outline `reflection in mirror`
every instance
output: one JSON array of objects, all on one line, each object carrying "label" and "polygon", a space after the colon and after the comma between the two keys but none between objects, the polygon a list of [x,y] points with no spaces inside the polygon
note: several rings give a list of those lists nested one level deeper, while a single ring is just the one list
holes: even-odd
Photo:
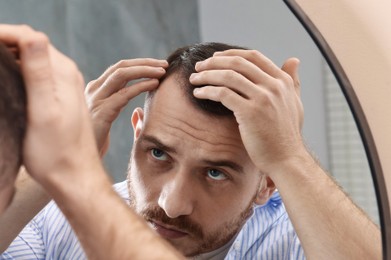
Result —
[{"label": "reflection in mirror", "polygon": [[329,155],[329,172],[334,176],[337,181],[357,204],[379,225],[379,214],[373,182],[367,158],[360,135],[350,109],[333,74],[326,63],[324,63],[324,83],[326,104],[327,132]]},{"label": "reflection in mirror", "polygon": [[327,3],[319,1],[315,3],[304,0],[285,0],[287,5],[307,29],[331,65],[334,73],[338,79],[352,109],[362,137],[364,142],[370,165],[378,202],[382,232],[383,254],[383,259],[389,259],[390,237],[390,231],[389,188],[390,182],[388,178],[389,174],[390,141],[389,134],[390,126],[388,117],[384,117],[384,112],[390,110],[389,104],[390,90],[389,86],[390,56],[389,48],[391,39],[389,29],[391,24],[387,14],[390,6],[390,1],[379,1],[375,6],[366,2],[332,1]]},{"label": "reflection in mirror", "polygon": [[[330,172],[357,204],[361,206],[374,221],[378,223],[378,215],[373,187],[365,154],[350,111],[336,82],[315,45],[300,24],[281,1],[267,1],[250,0],[244,4],[234,0],[164,1],[119,1],[89,0],[48,2],[37,0],[33,3],[18,4],[13,1],[0,1],[0,14],[1,22],[18,23],[26,23],[45,32],[61,50],[76,60],[87,81],[97,78],[107,67],[121,59],[141,57],[163,58],[175,48],[188,44],[204,41],[216,41],[245,46],[259,50],[280,66],[286,58],[294,56],[301,60],[300,74],[305,115],[303,134],[308,146],[314,153],[326,170]],[[105,159],[105,165],[115,182],[124,180],[128,162],[133,136],[130,124],[131,113],[134,107],[142,106],[145,97],[141,96],[129,104],[115,123],[111,132],[111,145]],[[43,9],[35,10],[35,5],[41,5]]]}]

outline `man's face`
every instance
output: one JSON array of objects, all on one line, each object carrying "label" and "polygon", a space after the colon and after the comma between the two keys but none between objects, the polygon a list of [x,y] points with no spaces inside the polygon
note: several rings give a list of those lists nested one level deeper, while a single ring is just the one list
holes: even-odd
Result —
[{"label": "man's face", "polygon": [[248,156],[242,143],[235,118],[223,117],[211,117],[193,106],[178,85],[175,76],[170,76],[159,87],[152,100],[144,118],[141,110],[133,114],[132,120],[135,131],[135,142],[129,169],[129,191],[133,207],[137,213],[143,216],[156,231],[187,257],[217,249],[233,238],[252,211],[252,204],[259,188],[261,176]]}]

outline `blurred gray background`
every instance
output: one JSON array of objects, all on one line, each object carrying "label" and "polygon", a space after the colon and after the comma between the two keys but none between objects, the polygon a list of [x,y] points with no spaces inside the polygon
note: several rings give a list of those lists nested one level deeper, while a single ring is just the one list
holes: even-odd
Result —
[{"label": "blurred gray background", "polygon": [[[27,24],[46,33],[50,38],[56,47],[75,60],[84,76],[86,83],[100,76],[106,68],[122,59],[143,57],[164,58],[173,50],[184,45],[200,42],[198,19],[198,5],[196,1],[154,0],[125,1],[85,0],[0,0],[0,23]],[[133,139],[133,134],[130,122],[130,118],[134,107],[143,105],[144,96],[142,95],[131,102],[121,114],[119,119],[115,121],[111,133],[111,144],[109,150],[104,159],[106,168],[113,178],[114,182],[124,180]]]},{"label": "blurred gray background", "polygon": [[[98,77],[109,66],[121,59],[143,57],[164,58],[177,47],[203,41],[219,41],[258,49],[280,66],[285,59],[294,56],[301,60],[300,70],[305,117],[303,134],[309,148],[314,152],[324,168],[330,172],[353,198],[360,205],[377,221],[378,217],[375,197],[369,170],[362,144],[349,109],[343,96],[334,78],[319,51],[306,32],[282,1],[248,0],[164,0],[110,0],[0,0],[0,23],[20,23],[27,24],[48,34],[54,44],[62,51],[76,61],[87,82]],[[115,182],[125,179],[128,160],[133,140],[133,134],[130,124],[130,117],[134,107],[143,105],[143,95],[129,103],[113,126],[111,133],[111,145],[104,159],[106,168]]]}]

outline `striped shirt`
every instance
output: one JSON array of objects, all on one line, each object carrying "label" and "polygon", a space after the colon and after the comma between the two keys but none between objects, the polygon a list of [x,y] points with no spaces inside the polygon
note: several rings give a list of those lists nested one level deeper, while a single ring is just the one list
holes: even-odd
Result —
[{"label": "striped shirt", "polygon": [[[305,259],[304,253],[299,240],[288,217],[281,199],[278,192],[275,192],[268,202],[264,205],[254,207],[254,212],[244,225],[233,242],[224,259]],[[78,240],[64,216],[54,202],[50,202],[22,231],[12,243],[8,249],[0,256],[0,259],[15,259],[19,260],[28,259],[87,259]],[[124,200],[128,200],[128,194],[126,181],[113,185],[118,193]]]}]

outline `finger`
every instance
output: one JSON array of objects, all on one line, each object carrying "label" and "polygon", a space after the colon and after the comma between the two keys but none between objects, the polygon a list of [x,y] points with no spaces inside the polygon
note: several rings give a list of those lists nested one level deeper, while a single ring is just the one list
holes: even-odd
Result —
[{"label": "finger", "polygon": [[244,107],[246,100],[241,96],[237,93],[233,91],[228,88],[220,86],[204,86],[206,87],[199,88],[195,88],[193,92],[193,95],[197,98],[202,99],[206,99],[218,102],[220,102],[226,107],[230,110],[234,112],[240,107]]},{"label": "finger", "polygon": [[154,90],[155,89],[159,86],[159,80],[157,79],[148,79],[141,81],[131,86],[127,87],[126,87],[117,92],[117,95],[120,95],[127,102],[134,98],[142,93]]},{"label": "finger", "polygon": [[0,24],[0,41],[2,41],[5,45],[10,46],[19,46],[19,44],[21,40],[27,38],[25,37],[29,37],[30,34],[35,32],[32,28],[26,25],[16,25]]},{"label": "finger", "polygon": [[0,40],[7,48],[13,55],[16,60],[16,61],[20,66],[20,52],[19,45],[21,40],[31,36],[31,33],[35,33],[35,31],[30,27],[26,25],[14,25],[0,24]]},{"label": "finger", "polygon": [[[119,113],[127,104],[130,100],[142,93],[147,91],[151,91],[157,88],[160,82],[156,79],[148,79],[150,80],[145,80],[137,83],[129,87],[123,88],[108,98],[106,100],[107,108],[113,111],[117,111]],[[113,118],[114,122],[115,118]]]},{"label": "finger", "polygon": [[[20,64],[26,86],[27,96],[29,104],[33,104],[35,102],[36,104],[30,106],[38,112],[28,112],[31,113],[39,113],[40,110],[47,110],[47,107],[51,107],[56,102],[55,98],[59,91],[54,89],[56,85],[54,81],[52,67],[53,64],[61,64],[61,70],[58,65],[56,69],[64,74],[66,70],[62,65],[64,59],[58,60],[57,58],[63,58],[54,47],[52,47],[47,36],[41,32],[35,31],[30,27],[25,25],[6,25],[2,24],[0,27],[0,40],[6,43],[10,48],[14,48],[16,46],[19,51],[20,60],[17,60]],[[55,56],[56,63],[52,64],[52,60]],[[52,116],[56,113],[53,111]]]},{"label": "finger", "polygon": [[254,50],[253,50],[230,49],[222,52],[216,52],[215,51],[214,56],[239,56],[249,61],[254,64],[266,73],[275,78],[280,78],[281,74],[281,69],[276,65],[268,58],[264,55],[258,51]]},{"label": "finger", "polygon": [[268,74],[263,71],[253,63],[240,56],[215,56],[217,57],[212,57],[205,60],[197,63],[195,67],[196,71],[200,72],[206,70],[219,70],[224,69],[229,70],[233,70],[241,74],[251,81],[256,84],[263,83],[270,80],[272,78]]},{"label": "finger", "polygon": [[[28,35],[21,39],[19,44],[21,55],[21,67],[24,77],[26,88],[28,95],[28,102],[33,102],[38,100],[41,105],[41,108],[46,107],[50,107],[51,102],[53,102],[54,92],[53,86],[55,85],[51,73],[51,69],[49,49],[50,44],[47,36],[42,33],[36,32]],[[31,106],[35,108],[40,106]],[[39,99],[35,97],[39,95]]]},{"label": "finger", "polygon": [[129,67],[120,68],[111,74],[101,86],[97,80],[90,86],[88,86],[88,93],[95,92],[97,99],[103,99],[108,97],[123,88],[131,81],[136,79],[149,78],[154,78],[156,79],[161,77],[165,74],[165,70],[161,67],[141,66],[135,66]]},{"label": "finger", "polygon": [[[31,91],[33,91],[46,88],[45,84],[48,84],[50,76],[45,73],[50,69],[49,46],[50,44],[47,36],[40,32],[34,31],[31,27],[24,25],[14,25],[0,24],[0,40],[12,49],[18,49],[20,57],[23,61],[22,66],[22,71],[24,72],[25,82],[31,87]],[[42,85],[41,83],[46,83]]]},{"label": "finger", "polygon": [[231,70],[206,70],[208,71],[203,71],[196,73],[191,74],[190,79],[190,83],[194,85],[205,85],[224,86],[234,91],[245,98],[249,98],[255,95],[258,87],[241,74],[235,71]]},{"label": "finger", "polygon": [[122,60],[111,66],[97,79],[98,84],[103,84],[104,81],[117,70],[121,68],[131,67],[136,66],[143,66],[158,67],[167,68],[169,63],[165,60],[161,60],[149,58],[138,58],[136,59],[132,59]]},{"label": "finger", "polygon": [[298,71],[299,69],[300,60],[296,58],[290,58],[283,64],[282,69],[284,71],[293,79],[296,92],[299,97],[300,95],[300,91],[301,91],[299,75]]}]

